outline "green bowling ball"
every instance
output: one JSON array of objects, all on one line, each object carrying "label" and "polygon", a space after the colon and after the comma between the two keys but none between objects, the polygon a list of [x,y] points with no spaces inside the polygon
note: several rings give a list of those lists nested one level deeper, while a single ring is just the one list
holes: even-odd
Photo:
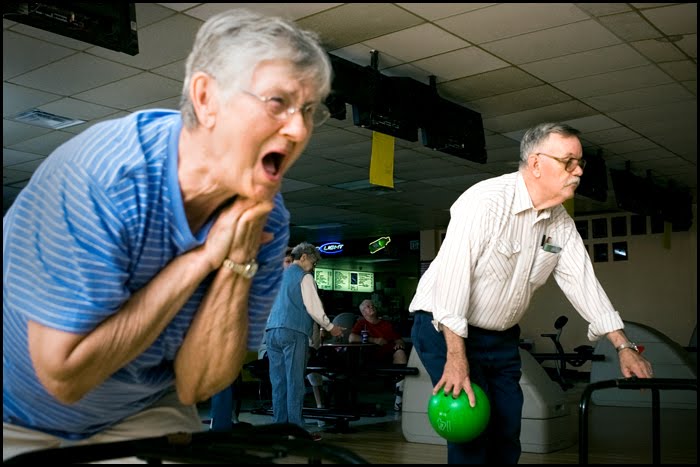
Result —
[{"label": "green bowling ball", "polygon": [[428,406],[428,417],[432,427],[439,435],[448,441],[458,443],[471,441],[481,434],[488,424],[490,417],[490,403],[484,391],[478,385],[471,383],[476,399],[475,407],[471,407],[466,392],[462,391],[457,399],[453,398],[451,393],[447,394],[443,390],[430,398]]}]

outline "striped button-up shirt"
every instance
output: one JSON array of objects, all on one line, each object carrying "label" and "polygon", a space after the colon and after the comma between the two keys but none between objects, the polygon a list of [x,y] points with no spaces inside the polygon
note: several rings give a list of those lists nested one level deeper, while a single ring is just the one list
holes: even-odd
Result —
[{"label": "striped button-up shirt", "polygon": [[517,324],[526,312],[533,293],[544,284],[551,274],[574,307],[589,324],[587,337],[594,341],[607,333],[625,327],[596,277],[588,254],[572,219],[561,205],[539,211],[535,210],[521,174],[516,172],[480,182],[464,192],[451,207],[451,218],[444,241],[437,255],[419,282],[416,293],[409,307],[409,311],[423,310],[432,313],[435,326],[441,324],[463,337],[468,337],[468,325],[491,330],[505,330]]}]

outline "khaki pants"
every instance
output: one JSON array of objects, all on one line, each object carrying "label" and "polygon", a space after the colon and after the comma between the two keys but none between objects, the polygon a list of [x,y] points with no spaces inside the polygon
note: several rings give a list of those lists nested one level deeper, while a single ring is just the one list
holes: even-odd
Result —
[{"label": "khaki pants", "polygon": [[[76,441],[68,440],[38,431],[28,429],[15,425],[3,423],[3,460],[26,452],[44,449],[119,441],[142,438],[160,436],[177,432],[193,432],[202,431],[207,428],[202,423],[195,406],[186,406],[180,403],[175,392],[171,391],[149,408],[139,413],[125,419],[121,422],[87,439]],[[99,463],[146,463],[134,457],[105,461]]]}]

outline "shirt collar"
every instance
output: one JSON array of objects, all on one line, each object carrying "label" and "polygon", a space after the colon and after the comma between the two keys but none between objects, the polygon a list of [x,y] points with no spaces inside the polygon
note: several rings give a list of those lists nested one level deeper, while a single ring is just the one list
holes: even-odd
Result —
[{"label": "shirt collar", "polygon": [[[535,210],[521,172],[517,172],[515,187],[515,193],[512,211],[513,214],[518,214],[526,211],[530,209]],[[549,208],[536,212],[538,219],[545,219],[551,217],[551,209]]]}]

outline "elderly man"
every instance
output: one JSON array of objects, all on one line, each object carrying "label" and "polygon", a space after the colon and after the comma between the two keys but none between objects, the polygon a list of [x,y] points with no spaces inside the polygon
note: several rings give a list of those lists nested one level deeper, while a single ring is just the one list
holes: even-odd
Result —
[{"label": "elderly man", "polygon": [[589,339],[595,340],[605,336],[618,351],[622,376],[651,377],[651,367],[624,334],[624,325],[595,276],[591,262],[573,221],[561,204],[573,197],[586,163],[577,130],[565,124],[544,122],[528,130],[521,139],[519,171],[480,182],[468,189],[453,205],[445,239],[437,256],[420,280],[409,310],[415,313],[412,342],[434,385],[434,394],[443,389],[457,397],[463,389],[474,406],[473,381],[486,392],[491,403],[492,417],[484,434],[467,443],[448,443],[448,463],[518,463],[521,448],[519,443],[523,397],[520,387],[519,322],[527,309],[533,294],[552,274],[565,295],[589,325]]},{"label": "elderly man", "polygon": [[[362,316],[354,325],[348,340],[351,342],[362,342],[362,333],[366,332],[368,336],[368,342],[378,345],[374,361],[380,364],[388,363],[405,365],[408,359],[405,348],[405,344],[400,335],[394,329],[391,322],[379,318],[376,308],[372,300],[366,299],[360,303],[359,308]],[[394,408],[395,411],[400,411],[402,407],[402,399],[404,380],[402,377],[396,384]]]}]

